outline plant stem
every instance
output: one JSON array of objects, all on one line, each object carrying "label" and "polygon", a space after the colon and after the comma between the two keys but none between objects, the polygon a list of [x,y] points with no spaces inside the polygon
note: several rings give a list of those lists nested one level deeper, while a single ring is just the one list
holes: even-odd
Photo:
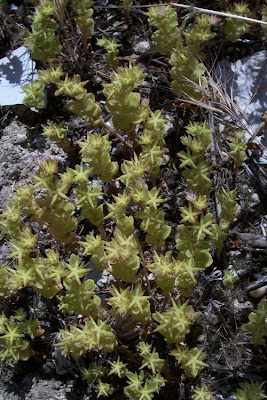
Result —
[{"label": "plant stem", "polygon": [[126,139],[121,136],[115,129],[111,127],[102,120],[101,121],[101,126],[105,129],[107,130],[114,136],[119,140],[127,147],[132,150],[133,149],[133,145],[132,145],[126,141]]},{"label": "plant stem", "polygon": [[83,34],[82,35],[82,42],[84,54],[87,59],[89,55],[88,46],[87,37]]},{"label": "plant stem", "polygon": [[164,296],[164,300],[161,307],[160,311],[162,314],[165,309],[167,303],[170,298],[169,294],[167,294]]},{"label": "plant stem", "polygon": [[149,293],[151,293],[151,288],[147,273],[146,264],[147,264],[145,259],[141,244],[140,243],[136,232],[134,232],[134,236],[136,241],[139,253],[143,266],[143,274],[145,278],[147,286]]}]

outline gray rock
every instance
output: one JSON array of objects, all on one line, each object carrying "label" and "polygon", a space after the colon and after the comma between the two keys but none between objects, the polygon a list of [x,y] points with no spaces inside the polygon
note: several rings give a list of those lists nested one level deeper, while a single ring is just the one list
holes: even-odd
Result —
[{"label": "gray rock", "polygon": [[164,137],[166,138],[174,129],[174,124],[172,120],[166,118],[166,116],[162,116],[167,119],[166,123],[165,124],[165,128]]},{"label": "gray rock", "polygon": [[22,92],[21,86],[29,84],[33,80],[38,79],[38,75],[35,69],[35,62],[31,59],[29,50],[23,46],[21,46],[15,50],[8,56],[0,59],[0,72],[1,76],[0,85],[0,106],[9,105],[22,104],[25,96],[25,93]]},{"label": "gray rock", "polygon": [[71,391],[71,387],[65,385],[59,381],[53,379],[51,380],[39,380],[35,378],[33,380],[33,384],[29,393],[25,396],[25,400],[68,400],[67,393]]},{"label": "gray rock", "polygon": [[15,138],[14,144],[23,144],[27,142],[27,132],[23,132],[22,130],[21,134],[17,134],[17,136]]},{"label": "gray rock", "polygon": [[142,41],[137,43],[136,43],[133,48],[134,52],[134,53],[139,54],[143,54],[149,50],[150,49],[150,45],[149,41]]},{"label": "gray rock", "polygon": [[232,304],[233,308],[233,310],[236,314],[241,313],[243,313],[243,311],[247,311],[252,309],[254,304],[249,301],[241,302],[236,298],[237,299],[234,299]]},{"label": "gray rock", "polygon": [[260,204],[260,199],[258,193],[255,192],[254,195],[253,193],[250,199],[250,206],[253,207],[259,204]]},{"label": "gray rock", "polygon": [[0,198],[1,206],[8,198],[12,197],[16,184],[21,184],[25,179],[29,179],[33,173],[37,172],[39,167],[39,160],[42,158],[49,158],[56,159],[61,162],[65,162],[66,156],[64,152],[48,139],[43,139],[35,148],[30,146],[28,138],[28,131],[26,127],[14,121],[11,124],[4,128],[2,136],[0,140],[0,146],[1,150],[0,157]]},{"label": "gray rock", "polygon": [[20,398],[14,393],[8,393],[0,388],[0,400],[20,400]]},{"label": "gray rock", "polygon": [[[267,66],[267,51],[260,51],[248,57],[243,58],[232,63],[227,60],[224,60],[220,62],[216,69],[216,73],[219,78],[226,86],[228,94],[233,97],[234,101],[247,117],[247,119],[241,118],[242,125],[245,127],[246,138],[247,140],[255,133],[261,122],[263,114],[266,112],[267,107],[266,94],[267,76],[266,72]],[[262,145],[267,146],[267,131],[261,138]],[[267,163],[267,150],[259,162]]]}]

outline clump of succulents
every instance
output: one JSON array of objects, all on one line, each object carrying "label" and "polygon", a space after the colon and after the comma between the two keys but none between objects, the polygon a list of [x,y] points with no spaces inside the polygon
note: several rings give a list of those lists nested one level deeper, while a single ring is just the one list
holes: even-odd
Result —
[{"label": "clump of succulents", "polygon": [[[176,227],[166,219],[168,200],[164,194],[161,172],[164,163],[166,119],[162,110],[150,109],[148,99],[137,90],[144,82],[147,76],[141,64],[128,63],[117,69],[119,43],[102,37],[96,43],[107,51],[106,62],[113,70],[103,85],[104,106],[97,103],[94,94],[87,91],[91,84],[83,74],[68,74],[60,64],[50,64],[63,49],[56,34],[63,28],[55,20],[58,10],[53,1],[41,0],[35,9],[31,33],[27,36],[26,45],[31,49],[33,58],[48,62],[39,73],[40,79],[23,88],[26,106],[40,109],[45,107],[43,91],[45,84],[66,102],[68,111],[77,115],[86,127],[81,138],[72,139],[67,120],[42,125],[42,135],[53,141],[70,155],[70,165],[63,172],[57,161],[41,159],[38,170],[27,183],[18,187],[0,215],[0,227],[8,242],[8,257],[0,266],[0,296],[9,300],[13,307],[28,292],[52,304],[62,318],[54,345],[61,354],[81,366],[80,375],[96,393],[97,398],[112,396],[121,384],[121,394],[131,400],[152,400],[171,380],[170,365],[174,366],[184,379],[194,380],[204,368],[209,368],[207,349],[196,343],[192,345],[192,329],[201,315],[193,295],[200,278],[212,264],[214,255],[222,251],[229,227],[234,222],[237,209],[237,190],[223,187],[218,192],[219,214],[215,220],[211,205],[211,191],[215,191],[210,160],[213,133],[207,122],[190,122],[180,140],[184,148],[177,155],[185,188],[183,203],[176,211],[179,222]],[[189,25],[186,19],[180,29],[175,10],[169,5],[155,5],[146,13],[150,25],[156,29],[152,37],[158,52],[164,55],[171,66],[171,89],[176,95],[199,98],[200,94],[193,84],[205,85],[204,44],[216,35],[211,29],[219,20],[205,14],[198,15]],[[0,360],[27,360],[34,354],[33,345],[37,338],[51,333],[47,327],[43,329],[31,313],[15,306],[15,312],[2,314],[0,318]],[[73,0],[65,7],[66,15],[71,9],[70,29],[83,45],[84,54],[80,59],[88,59],[88,41],[94,32],[93,2]],[[254,345],[264,345],[266,336],[266,300],[262,300],[241,329],[252,334]],[[235,172],[246,159],[244,131],[235,131],[229,146]],[[265,398],[261,383],[242,383],[236,393],[238,400]],[[206,384],[192,387],[192,400],[213,400],[214,396]],[[103,292],[89,275],[95,269],[109,277]],[[231,270],[224,272],[223,283],[230,291],[234,286],[237,277]],[[244,31],[240,23],[235,36],[230,33],[231,19],[226,21],[225,30],[227,37],[233,41]],[[240,3],[235,13],[247,14],[247,8]],[[131,1],[124,1],[129,21]],[[105,112],[109,113],[113,123],[106,124]],[[117,156],[117,149],[126,151],[121,158]]]}]

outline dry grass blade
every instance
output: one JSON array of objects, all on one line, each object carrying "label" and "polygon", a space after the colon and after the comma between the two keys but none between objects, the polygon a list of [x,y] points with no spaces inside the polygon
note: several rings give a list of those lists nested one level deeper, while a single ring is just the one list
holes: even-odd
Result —
[{"label": "dry grass blade", "polygon": [[59,22],[63,23],[65,17],[65,13],[66,7],[68,0],[53,0],[53,2],[56,7],[56,11],[55,13],[57,18]]},{"label": "dry grass blade", "polygon": [[[178,3],[170,2],[166,2],[168,3],[160,3],[161,6],[165,6],[170,5],[174,7],[187,9],[190,11],[194,11],[202,13],[205,13],[213,15],[217,15],[219,17],[223,17],[237,19],[245,21],[249,23],[255,23],[267,26],[267,22],[266,21],[248,17],[238,15],[227,12],[216,11],[204,8],[196,7],[191,5],[187,5]],[[157,7],[160,5],[158,4],[144,4],[140,5],[131,5],[131,9],[139,9],[146,8]],[[124,7],[125,6],[120,6],[112,5],[112,9],[123,9]],[[110,7],[104,6],[96,6],[96,8],[101,9],[105,9]]]},{"label": "dry grass blade", "polygon": [[263,25],[267,25],[267,22],[265,21],[260,20],[243,16],[238,15],[227,12],[216,11],[204,8],[194,7],[196,6],[187,5],[176,3],[171,2],[170,4],[175,7],[184,8],[196,11],[203,13],[207,13],[212,15],[216,15],[220,17],[224,17],[237,19],[252,23],[257,23]]},{"label": "dry grass blade", "polygon": [[[63,46],[67,51],[73,60],[77,68],[80,69],[80,64],[79,66],[78,58],[76,53],[79,46],[78,45],[77,39],[67,7],[68,0],[52,0],[56,8],[55,14],[57,19],[59,23],[63,25],[64,27],[63,33],[58,32],[61,42]],[[70,45],[70,38],[73,41]]]},{"label": "dry grass blade", "polygon": [[184,93],[185,97],[182,101],[195,105],[202,107],[215,113],[230,117],[231,119],[231,124],[237,128],[242,129],[247,131],[247,124],[249,124],[247,116],[242,110],[235,102],[232,96],[228,95],[226,84],[221,82],[219,79],[214,79],[210,72],[206,71],[206,74],[204,78],[204,84],[198,84],[185,77],[184,76],[184,80],[188,82],[188,86],[190,86],[197,90],[202,94],[202,100],[197,100],[185,94]]}]

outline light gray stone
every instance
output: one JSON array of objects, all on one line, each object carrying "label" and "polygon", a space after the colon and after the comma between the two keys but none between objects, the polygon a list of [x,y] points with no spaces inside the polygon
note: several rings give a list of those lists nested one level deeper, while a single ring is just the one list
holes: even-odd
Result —
[{"label": "light gray stone", "polygon": [[3,129],[3,133],[0,139],[0,146],[1,150],[0,155],[0,201],[2,206],[6,200],[12,196],[16,185],[23,184],[23,180],[31,178],[32,174],[37,172],[39,168],[39,162],[42,158],[47,159],[55,159],[63,163],[66,158],[66,154],[62,150],[58,148],[56,144],[43,137],[38,146],[33,146],[29,143],[28,136],[28,131],[26,127],[13,120],[8,126]]},{"label": "light gray stone", "polygon": [[[251,56],[240,59],[233,63],[227,60],[222,60],[216,68],[216,73],[218,77],[226,86],[228,94],[233,97],[234,101],[247,117],[247,120],[241,117],[242,124],[245,128],[246,138],[247,140],[255,133],[261,122],[263,114],[266,112],[267,108],[266,92],[267,80],[267,76],[266,72],[267,68],[267,51],[260,51]],[[265,132],[258,141],[261,140],[261,142],[266,148],[267,144],[267,132]],[[267,163],[267,152],[266,150],[260,160],[261,163]]]},{"label": "light gray stone", "polygon": [[133,49],[134,51],[134,53],[139,54],[143,54],[150,49],[150,45],[149,41],[141,41],[134,45]]}]

